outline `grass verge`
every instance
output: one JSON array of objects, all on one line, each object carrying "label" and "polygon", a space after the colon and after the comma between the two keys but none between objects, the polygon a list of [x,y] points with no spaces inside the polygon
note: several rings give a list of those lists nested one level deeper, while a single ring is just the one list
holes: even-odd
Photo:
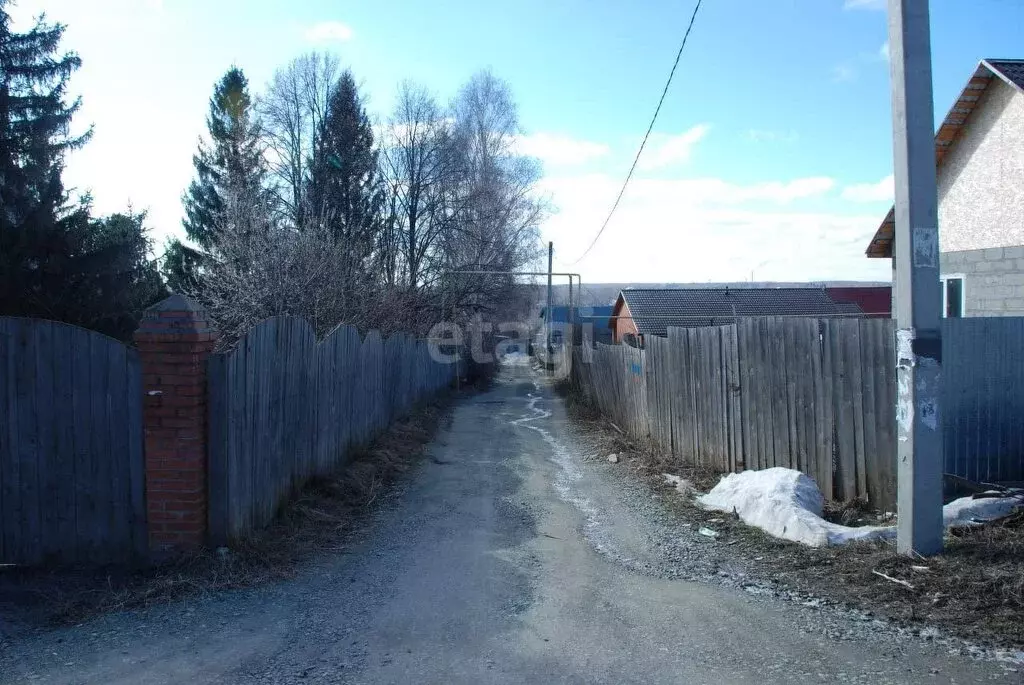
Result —
[{"label": "grass verge", "polygon": [[[946,553],[927,559],[898,556],[892,543],[878,542],[823,548],[811,548],[772,537],[730,515],[702,509],[691,498],[680,495],[661,498],[680,523],[711,528],[720,534],[714,545],[722,560],[739,561],[753,577],[768,578],[784,589],[797,590],[887,618],[902,626],[919,629],[932,626],[947,634],[1001,648],[1024,649],[1024,513],[976,527],[956,529],[946,536]],[[718,482],[721,473],[680,465],[678,461],[617,432],[606,419],[571,392],[566,395],[569,414],[574,422],[600,441],[600,452],[613,453],[655,492],[673,492],[661,474],[670,473],[690,480],[699,491],[706,492]],[[878,516],[861,502],[826,506],[825,517],[849,525],[878,522]]]},{"label": "grass verge", "polygon": [[37,568],[10,568],[0,571],[0,618],[16,624],[56,626],[77,623],[99,613],[144,607],[158,603],[292,578],[303,563],[321,554],[340,551],[351,542],[351,533],[364,521],[366,514],[404,473],[416,465],[445,417],[453,395],[420,408],[406,418],[398,420],[372,446],[356,453],[337,475],[312,480],[280,510],[273,522],[264,529],[232,542],[228,548],[196,550],[161,565],[140,569],[113,567],[99,569]]}]

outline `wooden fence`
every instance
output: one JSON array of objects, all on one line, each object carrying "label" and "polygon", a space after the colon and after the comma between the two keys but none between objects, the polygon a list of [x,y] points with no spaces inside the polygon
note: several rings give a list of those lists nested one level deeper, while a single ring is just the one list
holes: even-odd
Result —
[{"label": "wooden fence", "polygon": [[377,332],[370,332],[362,341],[356,329],[341,326],[318,345],[306,320],[280,316],[257,325],[231,352],[209,358],[209,527],[211,538],[217,543],[269,523],[281,501],[312,476],[331,472],[344,462],[353,449],[365,445],[382,432],[394,418],[407,412],[418,402],[451,384],[458,370],[456,365],[432,361],[427,345],[401,333],[383,341]]},{"label": "wooden fence", "polygon": [[143,462],[141,373],[136,351],[99,333],[56,322],[0,317],[0,374],[6,381],[0,385],[0,562],[22,564],[59,563],[94,564],[123,561],[143,556],[147,552]]},{"label": "wooden fence", "polygon": [[[845,500],[861,497],[885,508],[895,503],[896,405],[893,321],[882,319],[846,319],[759,318],[742,320],[731,326],[669,330],[668,338],[648,338],[645,351],[619,345],[576,348],[572,368],[574,382],[600,410],[635,437],[652,439],[660,448],[685,462],[726,472],[782,466],[801,470],[815,478],[825,495]],[[948,319],[943,322],[943,386],[941,407],[947,472],[977,480],[1024,480],[1024,427],[1020,421],[1024,365],[1018,354],[1024,342],[1024,319]]]}]

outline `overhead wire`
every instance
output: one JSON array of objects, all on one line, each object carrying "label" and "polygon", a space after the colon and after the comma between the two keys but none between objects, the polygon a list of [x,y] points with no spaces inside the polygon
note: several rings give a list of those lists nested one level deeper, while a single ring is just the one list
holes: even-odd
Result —
[{"label": "overhead wire", "polygon": [[578,263],[586,257],[598,242],[616,211],[623,197],[636,168],[657,120],[691,32],[703,0],[697,0],[695,7],[684,35],[671,70],[653,116],[628,173],[625,180],[611,209],[593,240],[581,256],[569,264],[570,266]]}]

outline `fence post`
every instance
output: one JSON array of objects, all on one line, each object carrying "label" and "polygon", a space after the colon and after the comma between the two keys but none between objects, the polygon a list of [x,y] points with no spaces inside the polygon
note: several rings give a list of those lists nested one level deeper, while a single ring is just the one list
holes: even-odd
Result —
[{"label": "fence post", "polygon": [[213,349],[217,337],[204,310],[194,302],[176,294],[147,309],[134,336],[141,363],[143,395],[143,425],[145,440],[145,475],[148,529],[151,554],[158,555],[204,545],[207,531],[207,379],[206,362]]}]

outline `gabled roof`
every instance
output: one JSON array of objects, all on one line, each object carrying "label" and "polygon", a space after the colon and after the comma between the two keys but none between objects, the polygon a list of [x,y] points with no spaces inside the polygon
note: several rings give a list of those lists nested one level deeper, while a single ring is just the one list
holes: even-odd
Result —
[{"label": "gabled roof", "polygon": [[792,316],[829,317],[861,314],[862,310],[855,303],[840,303],[831,299],[824,288],[752,288],[738,289],[716,288],[656,289],[625,289],[619,296],[627,305],[638,332],[643,335],[665,336],[668,327],[697,327],[730,323],[735,317],[752,316]]},{"label": "gabled roof", "polygon": [[[996,60],[990,59],[981,61],[956,102],[947,115],[936,135],[936,167],[940,168],[948,152],[958,140],[961,133],[989,85],[997,78],[1024,93],[1024,60]],[[895,215],[893,207],[878,229],[866,251],[868,257],[882,258],[892,256],[895,227]]]}]

